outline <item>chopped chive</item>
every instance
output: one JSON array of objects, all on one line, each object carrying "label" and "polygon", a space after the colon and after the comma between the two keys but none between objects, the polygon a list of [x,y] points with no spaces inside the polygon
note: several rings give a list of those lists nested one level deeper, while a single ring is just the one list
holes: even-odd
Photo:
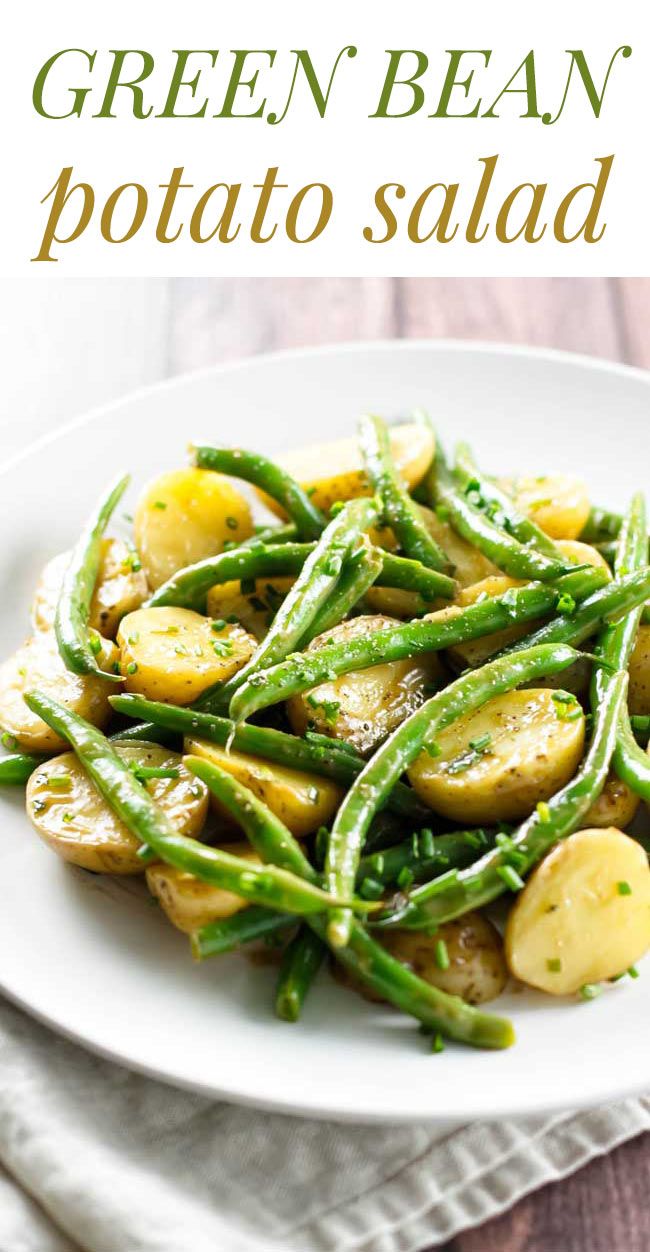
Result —
[{"label": "chopped chive", "polygon": [[443,939],[438,939],[435,944],[434,951],[434,957],[436,965],[440,971],[444,971],[450,968],[450,960],[446,943]]},{"label": "chopped chive", "polygon": [[435,741],[433,742],[424,744],[424,750],[430,758],[435,759],[440,756],[442,751],[439,745]]},{"label": "chopped chive", "polygon": [[149,767],[133,765],[132,770],[135,777],[140,781],[146,781],[152,779],[178,779],[180,775],[179,769],[175,767],[163,768],[165,767]]},{"label": "chopped chive", "polygon": [[640,973],[636,966],[633,965],[628,968],[627,972],[630,978],[636,979],[640,977]]},{"label": "chopped chive", "polygon": [[430,859],[435,855],[435,848],[433,832],[428,827],[420,831],[419,842],[420,840],[420,857]]},{"label": "chopped chive", "polygon": [[93,634],[89,636],[88,642],[91,653],[96,656],[101,652],[102,645],[100,636],[96,634]]},{"label": "chopped chive", "polygon": [[52,774],[49,778],[49,786],[56,790],[67,790],[71,788],[72,782],[72,776],[68,773],[61,774]]},{"label": "chopped chive", "polygon": [[218,619],[211,622],[211,630],[216,633],[222,632],[225,628],[227,623],[226,623],[225,619]]},{"label": "chopped chive", "polygon": [[2,733],[1,739],[2,745],[8,752],[14,752],[18,747],[18,741],[15,736],[6,731]]},{"label": "chopped chive", "polygon": [[238,522],[236,518],[232,516],[226,516],[226,524],[229,529],[234,530],[238,529]]},{"label": "chopped chive", "polygon": [[547,960],[546,965],[549,972],[557,973],[561,972],[562,966],[560,958],[551,958]]},{"label": "chopped chive", "polygon": [[379,900],[383,894],[383,886],[381,882],[367,875],[359,885],[359,893],[364,899],[371,900]]},{"label": "chopped chive", "polygon": [[414,875],[411,869],[407,866],[403,866],[397,878],[397,884],[402,890],[406,890],[414,883]]},{"label": "chopped chive", "polygon": [[160,500],[156,500],[153,507],[159,510],[165,510],[167,507],[167,502]]},{"label": "chopped chive", "polygon": [[126,668],[126,672],[129,676],[135,674],[138,670],[138,666],[136,662],[130,662]]},{"label": "chopped chive", "polygon": [[437,1032],[433,1037],[431,1045],[431,1051],[434,1055],[444,1051],[445,1045],[443,1037],[441,1033]]},{"label": "chopped chive", "polygon": [[627,881],[624,880],[617,882],[617,890],[619,895],[624,896],[628,896],[632,894],[632,889],[630,885]]},{"label": "chopped chive", "polygon": [[215,640],[212,644],[213,650],[218,657],[227,657],[231,655],[233,651],[233,647],[232,642]]},{"label": "chopped chive", "polygon": [[484,752],[491,744],[492,740],[492,737],[490,733],[486,733],[474,740],[469,740],[469,747],[474,751],[480,753]]},{"label": "chopped chive", "polygon": [[579,993],[582,1000],[589,1001],[595,999],[602,993],[602,988],[599,984],[587,983],[582,986]]},{"label": "chopped chive", "polygon": [[523,880],[519,874],[513,866],[508,864],[497,865],[496,871],[498,875],[507,887],[514,892],[520,891],[525,885]]}]

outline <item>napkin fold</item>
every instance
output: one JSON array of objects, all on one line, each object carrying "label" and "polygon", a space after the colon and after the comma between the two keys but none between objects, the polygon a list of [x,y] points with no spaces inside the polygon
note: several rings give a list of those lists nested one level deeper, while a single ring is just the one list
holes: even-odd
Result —
[{"label": "napkin fold", "polygon": [[57,1036],[6,1002],[0,1002],[0,1245],[1,1252],[418,1252],[435,1246],[507,1209],[528,1191],[565,1176],[622,1141],[650,1129],[650,1098],[632,1099],[600,1109],[494,1123],[479,1123],[450,1131],[426,1125],[357,1127],[256,1112],[177,1090],[96,1057]]}]

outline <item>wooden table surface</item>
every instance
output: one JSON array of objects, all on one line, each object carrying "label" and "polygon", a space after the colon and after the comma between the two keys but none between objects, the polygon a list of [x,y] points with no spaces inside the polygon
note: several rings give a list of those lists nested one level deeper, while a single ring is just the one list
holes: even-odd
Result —
[{"label": "wooden table surface", "polygon": [[[608,279],[308,279],[184,280],[173,280],[169,293],[167,371],[174,373],[264,351],[347,340],[395,337],[454,337],[547,346],[605,357],[650,368],[650,279]],[[527,1197],[506,1215],[455,1239],[443,1252],[647,1252],[650,1247],[650,1145],[645,1136],[619,1148],[571,1178]]]}]

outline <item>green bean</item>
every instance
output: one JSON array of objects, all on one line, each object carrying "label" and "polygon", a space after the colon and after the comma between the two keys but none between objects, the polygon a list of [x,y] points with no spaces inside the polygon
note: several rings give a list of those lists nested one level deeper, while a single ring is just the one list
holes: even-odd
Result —
[{"label": "green bean", "polygon": [[[337,959],[351,974],[378,995],[429,1027],[455,1040],[479,1047],[504,1048],[514,1043],[514,1032],[510,1021],[480,1011],[426,983],[387,952],[382,946],[369,936],[364,927],[354,918],[348,947],[336,952]],[[317,882],[317,874],[294,837],[276,818],[266,823],[252,824],[247,828],[247,835],[263,861],[270,855],[275,863],[279,860],[291,863],[297,874],[300,870],[308,882]],[[194,956],[200,959],[210,954],[214,940],[213,923],[191,935],[191,945]],[[324,918],[312,914],[308,920],[309,926],[322,941],[327,942],[327,927]],[[263,812],[266,807],[248,792],[248,802]],[[257,841],[261,826],[263,830],[262,838]],[[269,819],[274,816],[265,810]]]},{"label": "green bean", "polygon": [[[650,800],[650,758],[635,741],[628,710],[626,705],[621,712],[617,742],[612,761],[613,768],[620,779],[645,800]],[[620,530],[614,570],[616,576],[645,567],[647,554],[647,527],[644,495],[637,494],[633,498]],[[627,668],[635,641],[642,612],[640,605],[615,623],[604,627],[596,652],[612,667]],[[595,701],[599,701],[604,678],[601,671],[595,674]]]},{"label": "green bean", "polygon": [[214,586],[229,582],[297,573],[303,568],[307,557],[313,550],[315,546],[302,543],[280,543],[265,545],[258,540],[255,544],[244,545],[198,562],[177,572],[154,592],[147,603],[147,607],[156,607],[166,605],[196,609],[204,608],[207,592]]},{"label": "green bean", "polygon": [[[465,714],[481,707],[496,695],[513,689],[525,682],[564,670],[574,663],[578,654],[565,644],[552,647],[538,648],[487,664],[480,669],[465,674],[424,704],[402,723],[375,753],[351,788],[339,809],[330,833],[323,880],[333,895],[349,895],[354,886],[361,852],[370,821],[394,783],[427,745],[432,745],[438,732]],[[345,946],[349,938],[351,917],[348,910],[332,908],[328,925],[328,940],[334,947]]]},{"label": "green bean", "polygon": [[633,715],[630,720],[633,732],[637,738],[647,742],[650,735],[650,715]]},{"label": "green bean", "polygon": [[308,993],[323,963],[327,949],[319,937],[308,926],[302,925],[284,952],[277,983],[275,1004],[277,1016],[282,1020],[292,1023],[298,1021]]},{"label": "green bean", "polygon": [[301,645],[303,648],[313,639],[343,622],[367,591],[375,582],[382,568],[383,563],[381,553],[365,540],[356,551],[351,554],[344,563],[339,580],[331,596],[319,610],[311,625],[302,638]]},{"label": "green bean", "polygon": [[289,474],[267,458],[256,453],[236,448],[198,446],[193,449],[195,464],[200,468],[211,470],[247,481],[261,489],[281,505],[301,535],[310,538],[317,538],[327,524],[321,511],[311,500],[309,496]]},{"label": "green bean", "polygon": [[193,946],[196,955],[202,958],[229,953],[238,949],[249,943],[278,934],[295,924],[296,916],[286,913],[280,913],[258,905],[250,905],[229,917],[211,922],[204,928],[205,938],[200,951]]},{"label": "green bean", "polygon": [[[24,696],[27,706],[71,744],[83,766],[110,807],[148,851],[153,851],[165,862],[206,882],[232,892],[255,903],[301,916],[322,910],[332,900],[318,886],[274,865],[261,867],[177,833],[167,816],[156,804],[103,734],[70,710],[42,693],[32,692]],[[353,908],[366,906],[354,901]],[[233,788],[238,785],[226,775]],[[222,789],[226,795],[229,789],[226,783]]]},{"label": "green bean", "polygon": [[480,473],[468,444],[461,441],[456,448],[454,470],[454,475],[465,495],[490,519],[523,544],[527,544],[550,559],[564,563],[564,557],[551,538],[528,516],[519,512],[510,496],[495,483]]},{"label": "green bean", "polygon": [[288,523],[283,525],[261,526],[255,526],[254,534],[237,546],[253,546],[258,543],[266,544],[297,542],[297,529],[294,523]]},{"label": "green bean", "polygon": [[234,692],[252,675],[264,667],[278,662],[299,645],[321,608],[327,601],[336,587],[345,560],[356,547],[362,535],[377,520],[378,504],[371,498],[359,498],[347,502],[327,526],[281,605],[267,634],[247,664],[225,684],[207,691],[196,703],[196,707],[214,712],[225,710]]},{"label": "green bean", "polygon": [[17,753],[8,755],[0,759],[0,785],[23,785],[27,782],[33,771],[47,759],[43,756]]},{"label": "green bean", "polygon": [[231,703],[231,716],[240,722],[259,710],[347,673],[433,651],[439,651],[460,643],[493,634],[517,624],[533,621],[554,610],[559,593],[567,593],[577,600],[602,584],[607,576],[603,570],[591,569],[568,574],[554,587],[537,583],[509,590],[501,596],[481,601],[464,609],[454,606],[429,618],[401,624],[346,641],[327,644],[308,653],[289,657],[280,663],[251,676],[234,696]]},{"label": "green bean", "polygon": [[124,476],[110,486],[87,521],[73,550],[63,578],[56,609],[54,626],[59,652],[67,669],[79,675],[98,675],[111,681],[121,681],[121,676],[101,670],[97,658],[100,649],[93,650],[93,642],[100,644],[99,636],[89,633],[89,620],[91,602],[100,566],[102,537],[112,514],[130,481],[129,476]]},{"label": "green bean", "polygon": [[592,507],[588,519],[579,537],[582,542],[593,544],[617,538],[620,532],[623,519],[621,514],[597,507]]},{"label": "green bean", "polygon": [[576,645],[587,639],[603,619],[618,617],[644,603],[650,593],[650,570],[646,568],[609,583],[586,598],[572,612],[561,614],[524,638],[509,645],[498,654],[502,656],[512,655],[518,650],[546,643],[564,642]]},{"label": "green bean", "polygon": [[[208,590],[214,586],[232,581],[299,572],[315,549],[315,544],[264,541],[261,535],[237,547],[179,570],[155,591],[147,603],[149,607],[170,605],[203,611]],[[431,601],[439,597],[450,599],[455,595],[456,585],[454,580],[446,575],[428,569],[419,562],[400,557],[377,548],[372,548],[373,560],[381,555],[381,566],[376,579],[377,585],[404,589],[420,593],[424,599]]]},{"label": "green bean", "polygon": [[448,468],[442,450],[437,446],[435,462],[428,479],[429,488],[434,504],[445,507],[449,512],[451,523],[460,536],[475,546],[499,568],[515,579],[534,579],[544,582],[553,581],[567,571],[567,562],[561,559],[552,559],[524,545],[498,526],[470,503],[468,496],[459,489]]},{"label": "green bean", "polygon": [[367,880],[383,885],[396,883],[405,876],[412,882],[427,881],[450,868],[464,868],[475,860],[478,852],[493,845],[495,836],[483,830],[457,831],[435,835],[428,829],[424,829],[399,843],[364,856],[360,859],[357,875],[357,886],[364,895],[363,883]]},{"label": "green bean", "polygon": [[392,459],[388,429],[380,419],[374,416],[364,415],[359,422],[359,441],[364,460],[366,474],[374,490],[382,502],[384,519],[394,532],[406,556],[436,570],[446,570],[449,566],[449,560],[433,538],[426,526],[417,504],[412,500],[400,479]]},{"label": "green bean", "polygon": [[[154,736],[160,727],[186,736],[203,738],[222,746],[229,744],[237,750],[274,762],[288,768],[315,774],[348,785],[354,780],[365,766],[365,759],[348,745],[341,745],[337,740],[315,736],[305,739],[274,729],[245,723],[237,725],[229,719],[187,708],[150,701],[136,694],[123,694],[110,698],[115,710],[128,716],[147,718]],[[409,786],[398,782],[386,803],[392,812],[412,822],[425,821],[429,812]],[[122,730],[117,737],[124,739],[130,736]]]},{"label": "green bean", "polygon": [[378,919],[380,926],[416,929],[426,929],[488,904],[502,894],[508,885],[502,876],[504,870],[513,869],[521,876],[529,872],[554,844],[575,831],[604,786],[615,745],[619,716],[625,700],[628,680],[624,672],[609,675],[601,703],[593,709],[593,733],[589,749],[576,777],[545,804],[540,804],[510,839],[484,854],[475,864],[464,870],[452,870],[430,883],[415,889],[406,900]]}]

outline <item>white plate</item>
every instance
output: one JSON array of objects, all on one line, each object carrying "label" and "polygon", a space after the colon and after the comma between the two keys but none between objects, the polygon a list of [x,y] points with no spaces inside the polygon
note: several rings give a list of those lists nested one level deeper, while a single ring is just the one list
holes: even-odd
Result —
[{"label": "white plate", "polygon": [[[147,900],[137,883],[93,876],[64,866],[37,839],[24,816],[21,797],[4,792],[1,796],[0,848],[3,888],[0,916],[0,985],[7,995],[60,1032],[113,1059],[170,1082],[258,1107],[357,1121],[462,1120],[590,1104],[641,1090],[649,1084],[650,997],[645,979],[617,984],[593,1004],[558,1002],[531,993],[503,997],[496,1007],[514,1018],[519,1042],[506,1053],[490,1054],[453,1046],[433,1057],[408,1019],[368,1004],[323,977],[298,1026],[279,1023],[272,1014],[274,973],[237,956],[193,965],[184,939]],[[583,358],[476,345],[407,342],[355,346],[277,355],[193,375],[136,394],[62,430],[13,461],[2,474],[0,493],[1,654],[24,637],[33,582],[44,560],[70,543],[102,484],[122,466],[133,471],[132,501],[145,478],[182,462],[189,439],[247,444],[269,452],[352,430],[356,414],[367,408],[393,417],[421,404],[430,410],[446,438],[470,438],[487,470],[578,470],[591,483],[594,500],[618,506],[646,479],[650,448],[650,375]]]}]

